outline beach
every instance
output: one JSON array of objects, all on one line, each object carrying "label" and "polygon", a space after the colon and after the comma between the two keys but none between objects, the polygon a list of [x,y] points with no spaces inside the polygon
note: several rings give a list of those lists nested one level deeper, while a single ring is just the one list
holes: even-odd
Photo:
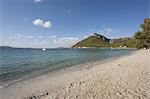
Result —
[{"label": "beach", "polygon": [[115,58],[105,61],[102,63],[96,63],[92,66],[88,65],[88,64],[81,67],[82,68],[70,69],[61,71],[57,74],[53,75],[54,74],[49,74],[38,77],[37,78],[26,81],[19,82],[11,86],[1,89],[3,88],[0,89],[1,99],[150,99],[150,50],[139,50],[127,55]]}]

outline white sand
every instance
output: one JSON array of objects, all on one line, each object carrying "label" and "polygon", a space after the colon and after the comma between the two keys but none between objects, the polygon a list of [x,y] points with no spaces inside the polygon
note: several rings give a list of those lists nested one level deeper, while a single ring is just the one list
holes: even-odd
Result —
[{"label": "white sand", "polygon": [[24,82],[17,83],[16,85],[6,88],[0,90],[1,95],[1,99],[21,99],[27,97],[39,99],[150,99],[150,50],[139,50],[129,55],[114,59],[108,62],[106,62],[102,64],[98,64],[91,68],[85,65],[85,69],[76,70],[72,71],[68,71],[65,73],[60,73],[54,77],[47,75],[42,76],[38,78],[34,79]]}]

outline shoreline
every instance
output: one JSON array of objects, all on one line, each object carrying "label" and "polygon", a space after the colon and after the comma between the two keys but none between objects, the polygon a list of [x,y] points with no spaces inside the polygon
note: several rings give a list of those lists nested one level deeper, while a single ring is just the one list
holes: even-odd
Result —
[{"label": "shoreline", "polygon": [[[44,75],[40,77],[37,79],[33,79],[27,82],[18,83],[17,87],[12,86],[7,89],[7,87],[4,91],[0,90],[4,99],[15,99],[15,98],[19,99],[24,97],[25,98],[29,97],[41,99],[53,99],[56,97],[60,98],[69,97],[72,99],[78,99],[77,97],[81,97],[79,99],[83,99],[85,98],[89,99],[93,93],[89,94],[90,97],[84,96],[86,97],[82,97],[77,91],[82,90],[79,88],[84,88],[85,90],[81,91],[83,92],[87,92],[85,91],[90,90],[86,88],[92,88],[89,86],[84,86],[90,84],[94,84],[98,85],[97,80],[102,79],[98,82],[102,84],[101,80],[105,79],[105,73],[108,73],[108,71],[112,72],[113,75],[113,73],[111,69],[119,68],[122,67],[122,64],[124,64],[128,65],[132,63],[133,64],[131,60],[129,60],[127,59],[131,57],[135,57],[135,58],[133,62],[135,63],[135,60],[138,58],[134,56],[141,55],[143,55],[140,53],[148,53],[148,55],[150,54],[150,50],[138,50],[140,51],[135,51],[126,55],[116,57],[112,57],[114,58],[103,60],[105,61],[95,62],[97,63],[92,65],[90,64],[86,64],[88,65],[78,68],[77,67],[75,71],[74,68],[70,69],[63,70],[63,71],[58,73],[61,73],[58,75],[52,74],[56,76],[54,77],[49,77],[53,75]],[[119,63],[124,59],[125,59],[130,63]],[[97,92],[97,89],[91,91],[96,92]],[[150,56],[146,56],[146,57],[150,59]],[[143,63],[149,65],[150,65],[150,63]],[[110,83],[106,81],[105,83]],[[95,94],[96,96],[94,97],[99,97]],[[116,72],[114,73],[118,73],[118,74],[120,73]],[[101,85],[101,87],[105,87],[103,86]],[[101,92],[103,92],[102,90],[101,88]],[[71,93],[75,93],[74,95]],[[150,68],[146,69],[149,70],[149,69]],[[110,78],[108,79],[113,79],[111,78]],[[116,80],[112,81],[115,82],[115,81]],[[147,96],[150,97],[150,95]],[[75,89],[74,91],[72,90]],[[116,66],[117,64],[117,68]]]},{"label": "shoreline", "polygon": [[[68,66],[66,67],[62,67],[58,69],[49,71],[50,72],[44,73],[40,73],[42,74],[37,76],[28,75],[22,78],[11,81],[7,83],[2,86],[0,86],[0,90],[2,88],[6,88],[10,86],[14,86],[18,84],[16,83],[18,83],[34,79],[34,78],[38,78],[44,75],[48,75],[49,77],[58,76],[63,72],[64,73],[71,71],[76,71],[81,70],[87,68],[91,68],[95,66],[96,65],[105,63],[114,59],[116,59],[120,57],[128,55],[133,53],[135,50],[132,51],[132,52],[121,54],[122,55],[113,56],[109,58],[108,57],[100,60],[94,60],[90,62],[85,63],[81,63],[77,65]],[[52,75],[54,76],[49,76]]]}]

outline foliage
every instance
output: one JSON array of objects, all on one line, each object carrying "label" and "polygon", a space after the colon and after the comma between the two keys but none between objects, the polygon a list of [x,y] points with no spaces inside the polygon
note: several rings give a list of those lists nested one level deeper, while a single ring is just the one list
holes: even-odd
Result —
[{"label": "foliage", "polygon": [[145,20],[144,18],[144,22],[145,23],[141,24],[141,28],[144,30],[136,32],[133,37],[127,37],[115,39],[110,39],[112,40],[105,38],[107,39],[103,39],[106,37],[96,34],[97,33],[93,33],[95,34],[83,40],[72,46],[73,48],[76,47],[74,48],[81,47],[114,47],[112,48],[121,47],[137,48],[150,48],[150,18],[146,18]]},{"label": "foliage", "polygon": [[136,46],[136,47],[140,49],[141,48],[150,48],[150,32],[145,32],[144,31],[140,32],[135,33],[135,35],[134,36],[137,41]]},{"label": "foliage", "polygon": [[132,48],[139,48],[137,49],[144,48],[150,48],[150,19],[148,18],[147,18],[144,20],[144,24],[141,24],[141,28],[144,30],[136,32],[133,37],[128,38],[124,38],[114,39],[114,41],[111,45],[110,43],[110,47],[119,47],[126,46]]},{"label": "foliage", "polygon": [[136,46],[138,48],[150,48],[150,18],[149,20],[148,18],[144,20],[144,24],[141,24],[141,29],[142,27],[143,31],[138,31],[137,34],[136,32],[134,36],[137,41]]},{"label": "foliage", "polygon": [[72,46],[73,48],[82,47],[105,47],[110,43],[106,41],[105,41],[102,39],[95,36],[91,36],[83,40]]},{"label": "foliage", "polygon": [[119,47],[124,47],[135,48],[137,46],[135,45],[136,41],[135,38],[131,37],[127,37],[123,38],[113,39],[113,43],[111,43],[109,47],[114,47],[112,48]]},{"label": "foliage", "polygon": [[150,19],[148,18],[147,17],[144,21],[144,24],[141,24],[141,28],[143,29],[143,32],[150,32]]}]

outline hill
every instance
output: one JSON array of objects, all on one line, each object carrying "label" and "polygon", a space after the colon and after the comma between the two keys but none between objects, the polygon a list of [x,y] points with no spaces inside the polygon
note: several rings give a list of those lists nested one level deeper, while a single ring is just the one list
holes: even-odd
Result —
[{"label": "hill", "polygon": [[141,48],[146,48],[146,49],[150,48],[150,18],[146,18],[145,17],[144,22],[145,23],[141,24],[142,31],[139,31],[135,33],[132,37],[128,37],[113,39],[109,39],[103,36],[96,33],[93,33],[92,36],[90,36],[87,38],[79,42],[72,46],[72,48],[87,48],[91,47],[89,48],[101,47],[106,48],[107,46],[107,48],[111,47],[109,48],[123,47],[136,48],[140,49]]},{"label": "hill", "polygon": [[119,38],[113,39],[109,39],[102,35],[96,34],[98,33],[93,33],[92,35],[84,39],[72,46],[72,48],[101,48],[99,47],[106,48],[111,48],[109,47],[113,48],[117,48],[120,47],[120,48],[124,47],[122,48],[127,47],[132,48],[136,48],[136,41],[134,37],[129,37]]},{"label": "hill", "polygon": [[6,46],[0,46],[1,49],[4,49],[6,48],[9,49],[7,48],[11,49],[14,47]]},{"label": "hill", "polygon": [[134,37],[126,37],[122,38],[118,38],[110,40],[113,42],[110,42],[109,47],[115,48],[118,47],[124,47],[135,48],[136,46],[136,41]]},{"label": "hill", "polygon": [[79,42],[72,46],[72,48],[86,48],[91,47],[89,48],[103,47],[107,47],[109,44],[110,39],[107,38],[102,35],[96,34],[98,33],[93,33],[92,35]]}]

